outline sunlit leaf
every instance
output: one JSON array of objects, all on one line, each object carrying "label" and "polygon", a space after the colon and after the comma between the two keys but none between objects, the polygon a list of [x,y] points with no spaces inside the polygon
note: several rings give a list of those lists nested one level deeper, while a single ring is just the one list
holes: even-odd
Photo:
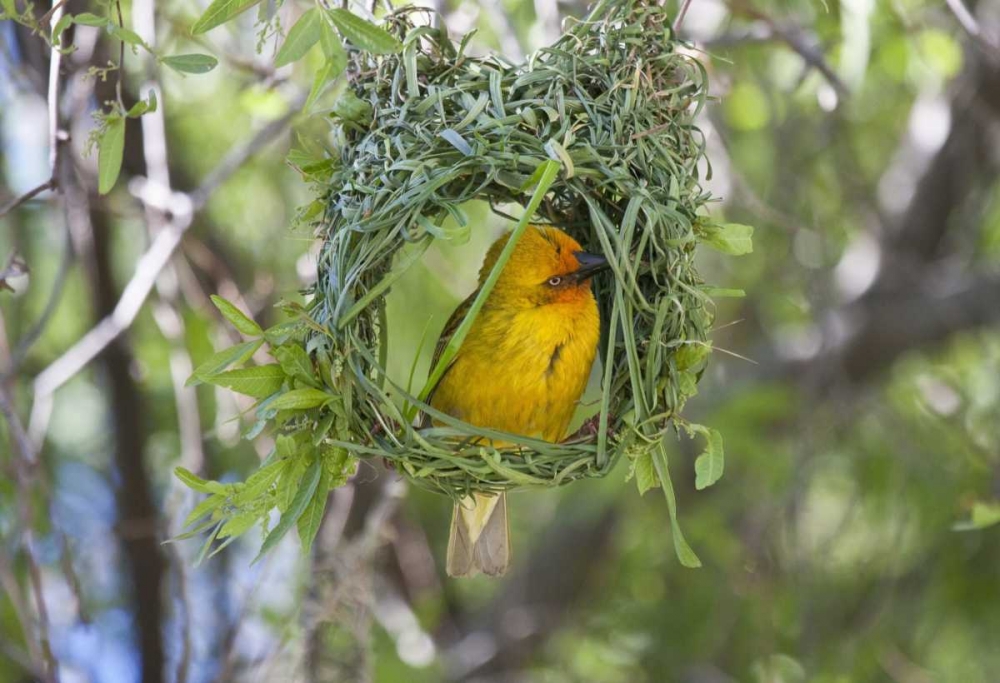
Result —
[{"label": "sunlit leaf", "polygon": [[320,481],[306,509],[297,522],[302,551],[308,553],[321,525],[328,501],[332,476],[326,468],[322,468]]},{"label": "sunlit leaf", "polygon": [[753,249],[752,244],[753,226],[734,223],[719,224],[703,226],[701,237],[704,243],[724,253],[732,255],[742,255],[751,253]]},{"label": "sunlit leaf", "polygon": [[218,482],[203,479],[183,467],[176,467],[174,471],[175,476],[183,483],[191,489],[200,492],[218,494],[225,494],[229,491],[226,486]]},{"label": "sunlit leaf", "polygon": [[715,483],[722,477],[724,469],[724,453],[722,435],[718,430],[697,426],[702,434],[706,437],[707,443],[705,450],[698,456],[695,462],[696,481],[695,486],[698,491],[704,489]]},{"label": "sunlit leaf", "polygon": [[253,562],[257,562],[270,550],[275,546],[298,520],[310,502],[318,486],[322,473],[322,463],[317,459],[311,463],[299,482],[295,495],[288,509],[284,512],[275,528],[268,533],[259,553]]},{"label": "sunlit leaf", "polygon": [[308,354],[303,347],[295,343],[289,343],[272,349],[272,354],[289,377],[300,380],[312,386],[317,386],[312,363]]},{"label": "sunlit leaf", "polygon": [[303,57],[320,39],[322,21],[319,9],[313,8],[304,13],[289,31],[275,58],[275,67],[281,67],[291,63]]},{"label": "sunlit leaf", "polygon": [[206,515],[222,506],[226,500],[226,496],[220,493],[216,493],[201,501],[188,515],[183,523],[183,527],[187,527],[199,520]]},{"label": "sunlit leaf", "polygon": [[973,505],[969,520],[958,522],[953,525],[953,529],[959,531],[967,531],[983,529],[1000,523],[1000,502],[992,501],[976,501]]},{"label": "sunlit leaf", "polygon": [[651,451],[644,451],[635,458],[633,470],[638,490],[641,495],[650,490],[659,486],[660,483],[657,477]]},{"label": "sunlit leaf", "polygon": [[235,345],[222,350],[214,354],[196,368],[186,382],[186,386],[196,386],[202,383],[206,378],[219,373],[233,365],[238,365],[249,359],[263,344],[263,340],[259,339]]},{"label": "sunlit leaf", "polygon": [[391,54],[399,52],[402,48],[402,43],[384,30],[344,9],[336,8],[328,11],[328,16],[340,32],[350,43],[363,50],[376,54]]},{"label": "sunlit leaf", "polygon": [[225,387],[236,392],[258,398],[265,398],[280,390],[286,376],[280,366],[276,364],[263,365],[233,370],[201,378],[205,382]]},{"label": "sunlit leaf", "polygon": [[216,307],[229,322],[240,332],[248,336],[261,336],[263,332],[259,325],[237,308],[234,304],[219,296],[215,295],[211,295],[211,300]]},{"label": "sunlit leaf", "polygon": [[196,35],[206,32],[228,21],[261,2],[261,0],[215,0],[195,23],[191,28],[192,33]]}]

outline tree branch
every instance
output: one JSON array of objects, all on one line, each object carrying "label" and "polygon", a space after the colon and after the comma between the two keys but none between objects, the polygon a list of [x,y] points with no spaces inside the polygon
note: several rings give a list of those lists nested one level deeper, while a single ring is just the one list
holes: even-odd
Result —
[{"label": "tree branch", "polygon": [[301,106],[297,99],[286,115],[269,123],[245,143],[233,148],[196,190],[189,194],[169,193],[147,181],[137,183],[137,192],[144,203],[168,214],[169,220],[146,251],[137,261],[135,271],[110,315],[104,318],[82,338],[39,374],[34,381],[35,399],[29,424],[29,434],[35,443],[41,443],[47,430],[54,392],[78,373],[106,347],[131,325],[149,294],[162,270],[166,266],[197,211],[201,209],[214,191],[249,159],[286,128]]},{"label": "tree branch", "polygon": [[41,193],[47,190],[56,188],[54,179],[50,177],[48,180],[17,197],[13,198],[0,208],[0,217],[4,216]]}]

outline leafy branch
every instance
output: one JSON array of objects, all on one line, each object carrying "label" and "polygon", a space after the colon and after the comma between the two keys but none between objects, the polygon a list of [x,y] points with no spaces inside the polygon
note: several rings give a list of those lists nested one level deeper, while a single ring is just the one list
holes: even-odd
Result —
[{"label": "leafy branch", "polygon": [[[204,480],[183,468],[176,468],[177,477],[194,491],[210,494],[189,515],[183,525],[191,528],[173,540],[180,540],[208,532],[197,561],[215,554],[255,526],[260,525],[265,538],[258,559],[277,544],[296,525],[304,550],[310,548],[321,522],[330,490],[346,483],[357,467],[357,459],[336,441],[345,441],[348,421],[343,391],[338,382],[340,370],[320,361],[315,365],[303,345],[301,335],[309,327],[284,322],[265,330],[226,299],[212,295],[212,301],[226,320],[249,340],[214,354],[195,369],[187,384],[212,384],[255,398],[256,423],[245,435],[253,439],[270,421],[282,432],[276,437],[274,450],[255,473],[242,483],[226,484]],[[267,348],[276,363],[243,366],[262,346]],[[306,314],[297,306],[288,304],[285,311],[301,319]],[[276,508],[281,515],[276,526],[269,528],[270,514]]]}]

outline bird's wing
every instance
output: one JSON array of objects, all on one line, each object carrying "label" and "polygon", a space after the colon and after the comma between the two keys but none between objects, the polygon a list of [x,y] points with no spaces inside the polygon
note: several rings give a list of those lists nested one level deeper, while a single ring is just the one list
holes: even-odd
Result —
[{"label": "bird's wing", "polygon": [[[478,293],[478,289],[471,294],[457,307],[448,320],[441,333],[437,342],[431,365],[432,370],[437,364],[437,363],[454,334],[469,310],[475,298]],[[449,368],[453,364],[455,359],[453,358]]]},{"label": "bird's wing", "polygon": [[[470,308],[478,292],[478,288],[458,306],[449,318],[440,335],[436,345],[430,368],[432,372],[449,342]],[[428,403],[432,403],[435,392],[454,364],[459,355],[455,355],[433,389],[426,399]],[[424,421],[429,423],[429,418]]]}]

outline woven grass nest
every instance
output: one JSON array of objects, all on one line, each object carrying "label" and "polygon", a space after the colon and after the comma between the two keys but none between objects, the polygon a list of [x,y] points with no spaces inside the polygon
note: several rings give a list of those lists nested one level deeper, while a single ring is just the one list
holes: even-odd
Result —
[{"label": "woven grass nest", "polygon": [[[712,227],[699,212],[710,197],[701,186],[698,164],[704,158],[704,138],[692,122],[706,100],[706,73],[698,61],[680,50],[664,8],[641,2],[601,2],[584,21],[567,21],[567,31],[555,45],[539,50],[518,66],[494,56],[479,58],[465,55],[468,37],[455,44],[442,29],[415,25],[416,9],[406,8],[388,15],[382,26],[404,43],[401,53],[379,57],[358,50],[349,52],[348,89],[335,110],[339,151],[325,194],[319,276],[307,309],[311,324],[304,343],[320,368],[328,368],[341,402],[326,442],[360,457],[383,457],[415,484],[453,497],[525,486],[553,486],[607,474],[623,454],[636,459],[660,448],[686,399],[694,393],[706,353],[713,304],[693,264],[697,244],[711,240]],[[556,225],[575,237],[588,251],[603,253],[613,265],[613,275],[597,279],[595,287],[602,318],[602,396],[596,416],[565,442],[556,444],[479,429],[436,411],[420,398],[428,393],[396,385],[386,375],[385,296],[398,276],[434,241],[453,237],[440,226],[449,215],[464,223],[463,203],[486,199],[496,210],[515,204],[526,208],[519,229],[527,223]],[[488,445],[490,438],[518,444],[500,451]],[[426,427],[418,412],[444,426]]]}]

